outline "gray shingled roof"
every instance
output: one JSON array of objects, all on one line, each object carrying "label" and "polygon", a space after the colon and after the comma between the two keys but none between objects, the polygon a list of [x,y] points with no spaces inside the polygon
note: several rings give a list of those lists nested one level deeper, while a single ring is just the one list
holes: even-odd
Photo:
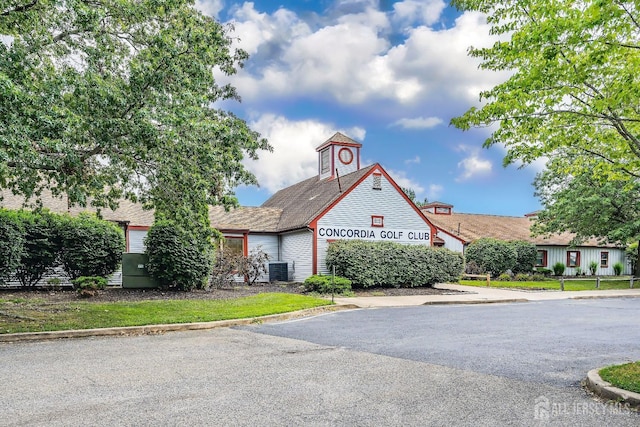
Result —
[{"label": "gray shingled roof", "polygon": [[224,230],[250,230],[253,232],[273,232],[277,231],[277,227],[283,210],[276,208],[252,207],[241,207],[225,211],[224,207],[219,206],[210,207],[209,214],[210,221],[213,227]]},{"label": "gray shingled roof", "polygon": [[[454,213],[449,215],[441,214],[435,214],[423,211],[429,220],[437,227],[455,236],[468,243],[483,237],[488,237],[503,240],[523,240],[531,242],[537,245],[562,246],[569,246],[574,234],[566,232],[549,236],[541,236],[531,237],[531,231],[532,219],[528,217],[518,217],[478,214]],[[596,239],[591,239],[581,244],[581,246],[616,247],[613,245],[599,244]]]},{"label": "gray shingled roof", "polygon": [[321,180],[316,176],[281,190],[276,193],[263,204],[261,208],[279,208],[282,213],[277,229],[279,231],[293,230],[305,227],[325,209],[341,196],[340,186],[343,192],[350,188],[378,165],[374,164],[336,179],[329,178]]},{"label": "gray shingled roof", "polygon": [[361,146],[361,144],[345,135],[339,132],[336,132],[336,133],[324,142],[318,146],[316,150],[319,150],[320,148],[325,146],[332,142],[343,143],[352,144],[356,144]]},{"label": "gray shingled roof", "polygon": [[[118,209],[114,211],[108,208],[103,208],[100,210],[102,219],[113,221],[128,221],[130,226],[152,226],[154,219],[154,212],[149,210],[144,210],[141,205],[127,200],[120,200]],[[69,209],[66,198],[62,197],[54,197],[50,192],[44,191],[41,197],[42,206],[55,213],[68,213],[75,216],[82,212],[96,212],[96,208],[90,206],[86,207],[81,207],[75,206]],[[24,208],[29,209],[36,208],[35,199],[31,199],[26,202],[23,196],[18,196],[14,195],[8,190],[0,191],[3,198],[0,202],[0,207],[8,209],[17,210]]]}]

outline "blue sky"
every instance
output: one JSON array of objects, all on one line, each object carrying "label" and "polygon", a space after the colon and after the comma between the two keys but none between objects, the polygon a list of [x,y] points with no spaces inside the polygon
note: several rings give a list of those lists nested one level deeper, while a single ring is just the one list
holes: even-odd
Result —
[{"label": "blue sky", "polygon": [[274,149],[274,153],[262,153],[259,161],[248,161],[244,164],[259,179],[260,187],[240,187],[236,192],[242,206],[259,206],[275,191],[314,175],[317,170],[315,148],[338,131],[362,143],[362,164],[380,163],[400,185],[414,189],[418,199],[439,200],[453,205],[456,212],[520,216],[541,208],[531,183],[544,164],[540,163],[521,168],[502,166],[503,147],[481,148],[490,130],[480,129],[463,132],[449,125],[449,120],[477,104],[479,92],[505,80],[509,75],[478,70],[478,61],[465,54],[469,46],[489,46],[495,42],[482,15],[477,13],[461,13],[440,0],[375,1],[371,0],[269,1],[244,2],[225,0],[198,0],[195,7],[223,23],[234,24],[235,45],[251,54],[244,68],[232,77],[219,76],[220,82],[235,85],[243,102],[226,102],[216,106],[233,112],[268,139]]}]

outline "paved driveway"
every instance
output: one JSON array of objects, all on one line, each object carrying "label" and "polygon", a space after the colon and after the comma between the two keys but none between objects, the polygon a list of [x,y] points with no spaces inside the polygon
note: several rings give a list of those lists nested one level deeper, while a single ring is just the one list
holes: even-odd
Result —
[{"label": "paved driveway", "polygon": [[303,340],[327,346],[336,346],[364,352],[435,364],[516,379],[566,387],[577,386],[591,368],[640,359],[640,299],[611,299],[569,300],[491,305],[424,306],[354,311],[279,324],[269,324],[244,329],[262,333]]},{"label": "paved driveway", "polygon": [[479,306],[432,306],[340,312],[299,321],[242,328],[175,333],[153,336],[64,340],[0,345],[0,425],[252,425],[470,425],[600,425],[625,426],[640,425],[640,417],[618,406],[598,404],[577,385],[588,369],[599,365],[640,359],[639,300],[618,300],[561,301]]}]

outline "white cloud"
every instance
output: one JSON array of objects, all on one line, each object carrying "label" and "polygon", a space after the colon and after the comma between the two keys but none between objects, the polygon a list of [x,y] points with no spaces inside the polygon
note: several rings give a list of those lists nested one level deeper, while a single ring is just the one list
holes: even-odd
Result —
[{"label": "white cloud", "polygon": [[224,7],[223,0],[196,0],[194,5],[195,9],[201,11],[202,13],[211,17],[217,18],[219,13]]},{"label": "white cloud", "polygon": [[405,25],[416,23],[428,25],[431,25],[437,22],[446,6],[445,2],[441,0],[429,0],[425,1],[409,0],[398,2],[393,4],[394,12],[393,19]]},{"label": "white cloud", "polygon": [[404,163],[408,165],[411,164],[420,164],[421,160],[421,158],[420,157],[416,155],[414,158],[405,160],[405,162]]},{"label": "white cloud", "polygon": [[247,159],[244,166],[256,176],[260,185],[272,193],[317,174],[317,154],[315,149],[335,133],[339,131],[359,141],[363,140],[366,134],[364,129],[357,127],[346,129],[337,129],[331,124],[312,120],[292,121],[284,117],[271,114],[266,114],[249,123],[250,127],[260,133],[269,140],[274,149],[272,153],[266,152],[260,153],[260,159],[256,161]]},{"label": "white cloud", "polygon": [[293,40],[306,36],[310,33],[309,27],[292,12],[285,9],[279,9],[272,14],[262,13],[256,10],[253,3],[247,2],[233,12],[234,18],[232,22],[234,27],[233,34],[238,37],[235,46],[246,51],[252,56],[257,56],[256,60],[260,62],[276,59],[281,54],[281,50]]},{"label": "white cloud", "polygon": [[394,12],[388,14],[376,9],[371,2],[358,2],[358,12],[347,12],[318,26],[318,21],[306,22],[293,12],[282,8],[271,14],[256,11],[254,3],[248,2],[234,12],[235,35],[239,38],[237,45],[251,54],[247,67],[234,76],[221,79],[238,87],[242,97],[248,100],[268,99],[275,97],[329,97],[345,104],[360,104],[377,99],[391,100],[406,105],[436,98],[477,103],[479,91],[493,86],[506,78],[505,74],[478,70],[479,60],[467,55],[468,46],[489,46],[497,39],[489,34],[489,28],[483,15],[475,12],[462,14],[451,28],[436,30],[423,25],[406,31],[406,39],[395,45],[391,45],[388,36],[393,30],[395,21],[423,14],[423,19],[431,22],[441,13],[436,11],[443,3],[438,0],[426,2],[408,1],[396,3]]},{"label": "white cloud", "polygon": [[418,117],[413,119],[405,118],[398,120],[391,125],[394,126],[398,126],[402,127],[406,129],[427,129],[432,128],[444,122],[443,120],[437,117]]},{"label": "white cloud", "polygon": [[234,15],[235,34],[240,40],[237,45],[251,54],[255,67],[243,71],[229,79],[233,85],[241,89],[241,95],[246,99],[266,98],[276,96],[302,96],[310,94],[328,94],[344,103],[361,102],[381,87],[388,85],[393,78],[377,58],[388,49],[388,42],[377,34],[389,26],[386,14],[368,7],[365,12],[345,15],[330,24],[314,31],[293,13],[282,8],[271,15],[256,12],[253,3],[245,3]]},{"label": "white cloud", "polygon": [[401,78],[420,78],[421,89],[415,96],[425,97],[438,94],[443,97],[474,102],[478,102],[478,91],[490,88],[507,78],[507,74],[481,70],[478,69],[479,59],[468,57],[467,52],[470,46],[482,47],[492,45],[498,38],[489,34],[489,27],[483,14],[468,11],[457,18],[452,28],[436,30],[422,26],[411,29],[405,42],[392,48],[387,54],[389,66],[394,74]]},{"label": "white cloud", "polygon": [[469,155],[458,163],[458,168],[462,168],[462,172],[455,181],[465,181],[471,178],[481,176],[485,176],[491,173],[492,169],[492,164],[490,160],[482,159],[480,155],[480,150],[477,148],[463,145],[459,145],[458,150]]},{"label": "white cloud", "polygon": [[403,188],[413,189],[416,195],[419,196],[423,194],[425,190],[419,183],[406,176],[406,173],[402,171],[398,171],[385,168],[389,174],[398,185]]},{"label": "white cloud", "polygon": [[427,190],[427,197],[429,201],[435,201],[440,198],[444,191],[444,187],[442,185],[436,184],[430,184]]}]

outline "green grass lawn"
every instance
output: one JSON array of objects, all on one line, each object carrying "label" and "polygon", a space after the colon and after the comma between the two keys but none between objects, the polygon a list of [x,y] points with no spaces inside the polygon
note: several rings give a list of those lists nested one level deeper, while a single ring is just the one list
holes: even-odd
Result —
[{"label": "green grass lawn", "polygon": [[0,299],[0,333],[32,332],[64,330],[179,323],[202,322],[246,318],[289,312],[332,304],[328,300],[302,295],[282,293],[265,293],[252,296],[227,300],[175,300],[99,303],[85,302],[48,303],[43,300],[30,300],[22,299],[6,300]]},{"label": "green grass lawn", "polygon": [[[560,280],[555,280],[535,281],[491,281],[489,286],[499,288],[512,288],[535,289],[556,290],[560,290]],[[564,282],[564,289],[568,291],[573,291],[596,290],[596,283],[595,279],[583,279],[577,280],[571,279]],[[629,280],[613,280],[601,279],[600,284],[600,290],[622,289],[628,289],[630,285]],[[462,280],[458,282],[463,285],[483,287],[486,287],[486,280]],[[634,281],[634,287],[640,287],[640,281]]]},{"label": "green grass lawn", "polygon": [[626,364],[607,367],[600,370],[599,373],[602,379],[610,383],[616,387],[633,392],[640,393],[640,361]]}]

